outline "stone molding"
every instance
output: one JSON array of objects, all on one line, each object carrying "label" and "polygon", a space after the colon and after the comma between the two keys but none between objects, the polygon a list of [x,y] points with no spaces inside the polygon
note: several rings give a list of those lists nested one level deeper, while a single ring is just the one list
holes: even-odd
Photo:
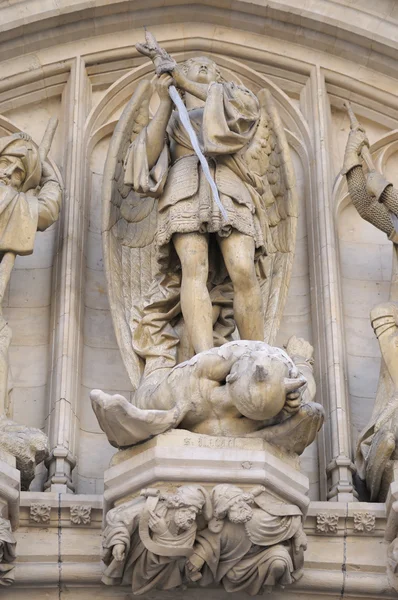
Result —
[{"label": "stone molding", "polygon": [[[384,67],[387,67],[387,59],[397,47],[396,36],[396,25],[387,2],[381,2],[376,15],[369,1],[353,6],[322,0],[305,7],[296,0],[280,0],[265,4],[258,0],[249,4],[242,1],[234,3],[234,9],[219,0],[208,2],[206,14],[208,20],[215,25],[237,26],[243,29],[254,29],[259,32],[318,48],[326,48],[331,53],[347,53],[345,46],[349,41],[351,53],[357,52],[359,61],[384,58]],[[112,4],[112,20],[107,19],[110,13],[109,4],[106,0],[96,0],[90,3],[90,7],[82,0],[71,5],[65,0],[59,2],[51,1],[43,4],[40,0],[30,0],[27,4],[27,17],[17,17],[13,5],[4,7],[1,12],[2,33],[6,41],[3,45],[8,52],[8,57],[21,51],[18,40],[26,53],[27,46],[32,52],[43,45],[44,31],[54,27],[59,36],[53,36],[52,43],[61,43],[66,39],[70,41],[115,31],[115,21],[118,20],[119,32],[126,28],[131,30],[133,25],[140,27],[144,23],[151,23],[152,27],[162,23],[162,3],[152,5],[150,10],[144,2],[124,0]],[[203,20],[203,14],[192,1],[183,5],[168,3],[168,17],[175,23]],[[41,31],[40,46],[34,35]],[[81,26],[76,28],[76,22]]]},{"label": "stone molding", "polygon": [[[34,527],[38,524],[46,523],[46,527],[53,528],[63,527],[68,528],[79,526],[79,528],[86,527],[91,527],[95,528],[100,527],[102,520],[102,515],[103,499],[101,495],[96,495],[60,494],[52,492],[22,492],[20,502],[20,526],[24,527],[29,525]],[[45,507],[48,517],[46,521],[40,521],[32,522],[32,506],[35,514],[39,509],[35,507]]]},{"label": "stone molding", "polygon": [[[124,497],[138,495],[141,489],[149,487],[157,487],[159,482],[172,481],[176,486],[179,481],[187,484],[201,480],[210,483],[233,483],[237,485],[255,485],[260,483],[274,491],[282,491],[288,502],[298,505],[305,515],[309,503],[307,478],[297,471],[297,462],[293,458],[290,465],[279,458],[272,446],[258,439],[229,438],[216,438],[177,430],[159,436],[141,445],[119,453],[105,474],[104,508],[105,512]],[[216,448],[218,439],[221,447]]]}]

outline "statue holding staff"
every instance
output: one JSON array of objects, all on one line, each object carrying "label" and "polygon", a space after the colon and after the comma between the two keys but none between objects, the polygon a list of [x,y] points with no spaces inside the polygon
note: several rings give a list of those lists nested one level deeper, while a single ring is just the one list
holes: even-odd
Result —
[{"label": "statue holding staff", "polygon": [[[179,66],[147,31],[146,43],[136,45],[139,51],[153,60],[157,72],[156,87],[160,103],[151,121],[149,117],[149,102],[154,92],[154,85],[148,81],[141,82],[120,119],[111,142],[104,173],[103,202],[104,252],[111,308],[117,337],[128,372],[135,388],[145,366],[145,376],[164,368],[170,368],[193,355],[229,341],[236,325],[241,339],[273,342],[284,306],[293,260],[297,219],[297,199],[294,176],[284,131],[269,90],[262,90],[256,95],[244,86],[225,79],[216,63],[207,57],[194,57]],[[200,148],[198,153],[182,115],[187,111]],[[170,90],[179,107],[177,112],[170,96]],[[178,102],[176,87],[184,103]]]},{"label": "statue holding staff", "polygon": [[36,232],[45,230],[57,221],[61,207],[62,193],[60,184],[54,170],[46,159],[58,123],[56,119],[51,119],[41,143],[38,147],[26,133],[18,133],[0,138],[0,316],[0,415],[7,410],[9,388],[8,375],[8,350],[11,340],[11,330],[2,315],[2,303],[17,255],[28,255],[33,253]]},{"label": "statue holding staff", "polygon": [[[343,172],[346,176],[350,195],[354,205],[363,218],[385,233],[393,243],[393,269],[390,296],[390,301],[376,306],[372,309],[370,316],[372,326],[379,343],[382,359],[380,375],[375,404],[370,421],[360,435],[357,448],[356,461],[359,476],[365,481],[372,501],[385,501],[393,475],[393,467],[398,458],[398,356],[397,348],[398,324],[398,299],[397,292],[398,272],[397,268],[398,230],[398,191],[382,174],[377,171],[370,154],[368,141],[365,131],[356,118],[349,104],[345,103],[350,117],[351,128],[345,154]],[[367,167],[367,175],[363,169],[363,161]]]}]

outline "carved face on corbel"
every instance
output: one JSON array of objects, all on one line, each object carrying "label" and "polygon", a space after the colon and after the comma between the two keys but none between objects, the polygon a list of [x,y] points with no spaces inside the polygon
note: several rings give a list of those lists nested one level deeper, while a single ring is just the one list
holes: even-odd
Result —
[{"label": "carved face on corbel", "polygon": [[25,168],[21,159],[15,156],[10,156],[5,154],[5,155],[0,156],[0,183],[7,185],[9,185],[18,191],[21,189],[26,178],[26,172]]},{"label": "carved face on corbel", "polygon": [[[212,494],[213,504],[213,520],[222,520],[227,517],[232,523],[244,523],[250,520],[253,516],[253,511],[251,507],[254,503],[254,495],[250,492],[246,492],[237,486],[226,484],[220,484],[214,487]],[[212,525],[217,526],[213,522]]]},{"label": "carved face on corbel", "polygon": [[232,504],[228,511],[228,519],[233,523],[245,523],[252,519],[253,515],[253,510],[249,504],[243,498],[239,498],[237,501]]},{"label": "carved face on corbel", "polygon": [[186,531],[190,529],[195,522],[198,512],[199,512],[197,508],[193,506],[185,506],[187,507],[176,508],[174,515],[174,521],[178,529]]}]

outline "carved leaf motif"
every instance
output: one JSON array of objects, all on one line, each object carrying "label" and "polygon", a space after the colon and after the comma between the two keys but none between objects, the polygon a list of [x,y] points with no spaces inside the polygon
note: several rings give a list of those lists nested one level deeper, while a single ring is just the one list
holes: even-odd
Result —
[{"label": "carved leaf motif", "polygon": [[30,507],[30,520],[31,520],[37,523],[50,523],[51,506],[49,504],[39,503],[33,503]]},{"label": "carved leaf motif", "polygon": [[70,519],[73,524],[78,525],[87,525],[91,523],[91,506],[83,505],[79,505],[75,504],[70,507]]},{"label": "carved leaf motif", "polygon": [[353,516],[354,516],[354,532],[373,532],[375,529],[375,524],[376,520],[374,515],[368,512],[364,513],[360,512],[355,512]]},{"label": "carved leaf motif", "polygon": [[338,528],[339,516],[336,514],[318,513],[316,517],[316,532],[321,533],[337,533]]}]

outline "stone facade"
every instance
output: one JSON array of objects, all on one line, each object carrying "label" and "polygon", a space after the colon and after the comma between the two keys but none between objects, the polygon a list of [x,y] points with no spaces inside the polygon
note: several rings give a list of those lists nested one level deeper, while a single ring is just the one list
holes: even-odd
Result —
[{"label": "stone facade", "polygon": [[[248,492],[259,485],[280,505],[299,507],[307,542],[301,579],[272,591],[276,599],[283,596],[394,597],[398,588],[395,544],[398,528],[395,506],[395,466],[391,465],[383,496],[369,495],[355,465],[358,439],[371,419],[384,352],[381,337],[376,338],[369,316],[374,306],[389,302],[396,290],[391,274],[394,264],[393,241],[357,212],[342,171],[350,121],[344,103],[348,99],[369,140],[371,159],[387,181],[398,187],[397,8],[391,0],[352,2],[321,0],[309,3],[292,0],[182,3],[132,0],[80,2],[28,0],[1,5],[0,80],[0,137],[25,132],[39,147],[51,118],[59,119],[47,160],[63,195],[60,217],[35,236],[33,254],[16,257],[2,300],[3,317],[13,335],[7,334],[8,378],[1,406],[3,422],[20,424],[28,439],[40,440],[40,448],[30,447],[28,474],[24,476],[21,460],[5,440],[6,428],[0,430],[0,517],[13,528],[0,527],[0,577],[8,580],[1,593],[6,600],[53,598],[125,598],[132,590],[126,586],[107,587],[102,584],[101,542],[107,516],[118,504],[135,500],[143,489],[154,488],[171,495],[184,485],[201,485],[210,495],[220,483]],[[155,77],[152,62],[137,51],[135,44],[143,41],[145,25],[178,64],[201,55],[216,62],[225,78],[257,94],[267,88],[282,122],[294,171],[297,194],[297,230],[290,282],[274,345],[285,347],[292,335],[307,340],[315,350],[310,360],[317,388],[313,400],[325,409],[325,425],[298,459],[270,441],[174,430],[121,452],[110,445],[93,412],[89,393],[99,388],[109,395],[119,394],[131,402],[136,391],[112,320],[114,309],[103,247],[103,199],[105,165],[112,135],[126,105],[143,80]],[[228,591],[215,585],[206,590],[191,582],[189,590],[151,591],[144,598],[227,598]],[[146,281],[151,281],[156,267],[141,256]],[[154,94],[149,103],[150,116],[155,114],[160,100]],[[136,262],[131,280],[143,285]],[[23,473],[21,490],[16,467]]]}]

